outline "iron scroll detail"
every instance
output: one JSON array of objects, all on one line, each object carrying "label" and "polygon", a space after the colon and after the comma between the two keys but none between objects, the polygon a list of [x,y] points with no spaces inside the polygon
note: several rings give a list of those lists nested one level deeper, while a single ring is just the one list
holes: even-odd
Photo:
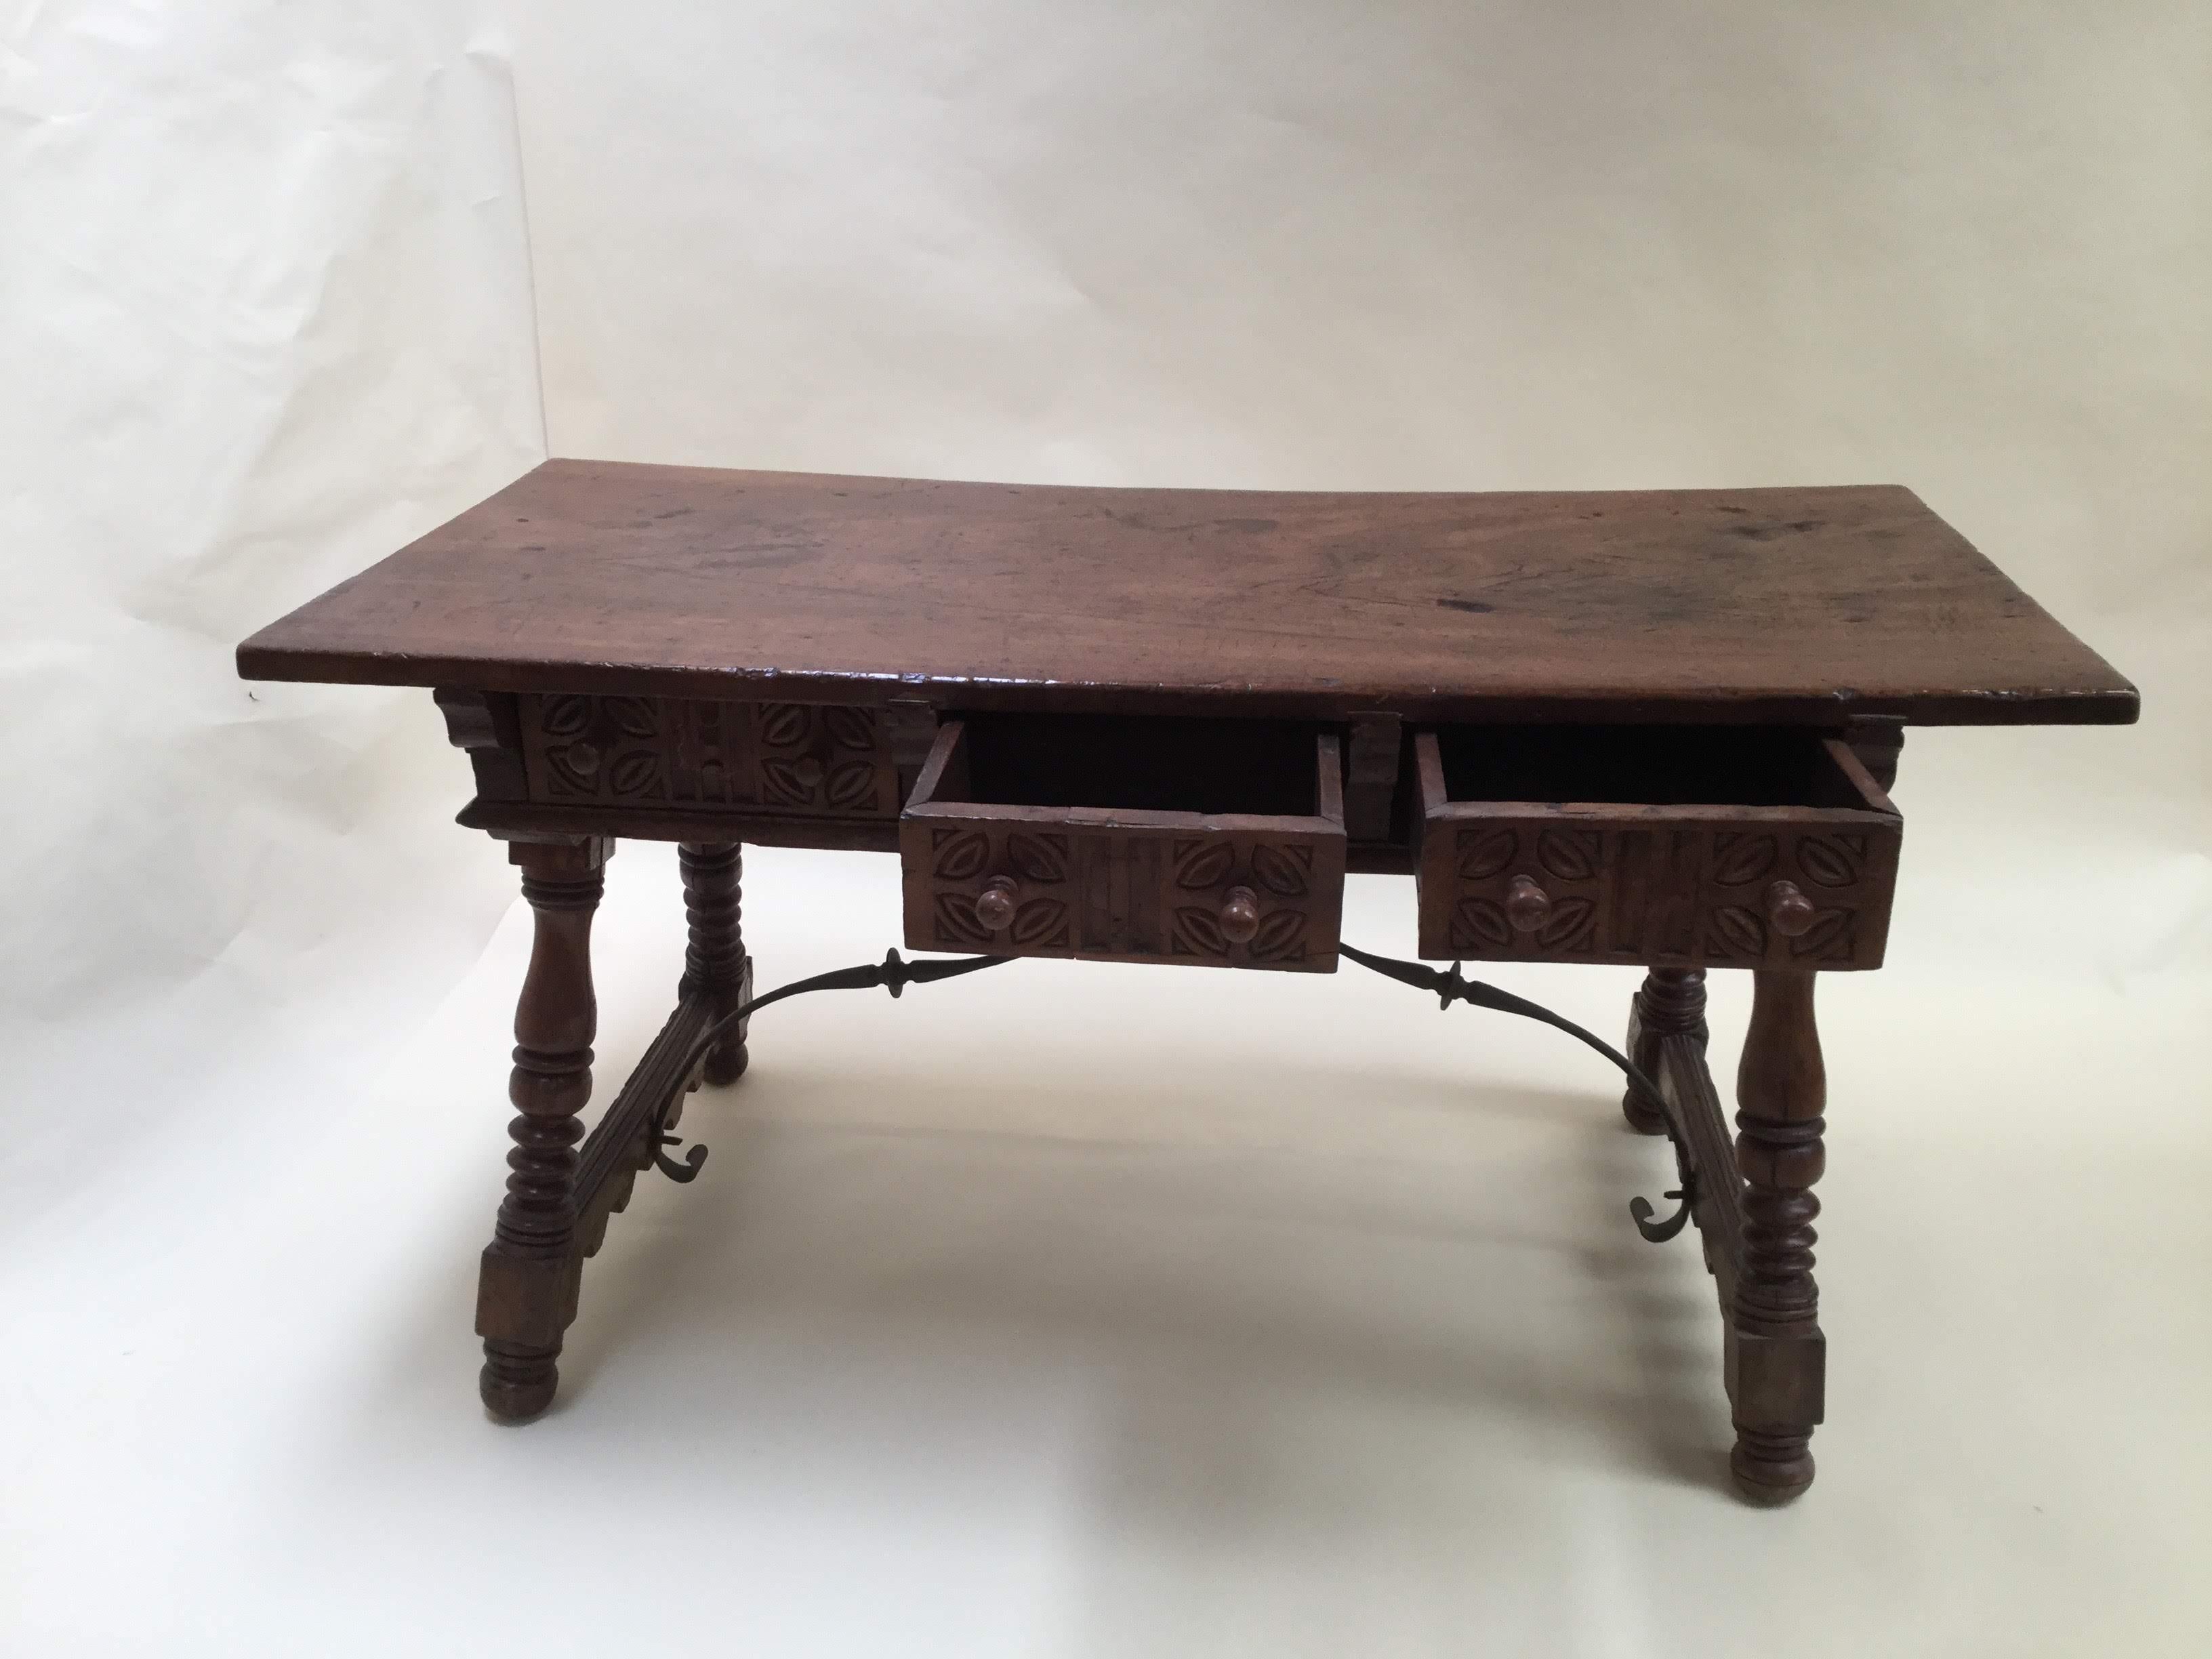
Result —
[{"label": "iron scroll detail", "polygon": [[1664,1243],[1680,1234],[1692,1217],[1698,1193],[1697,1172],[1690,1164],[1681,1136],[1658,1085],[1626,1056],[1584,1028],[1539,1004],[1482,981],[1464,978],[1457,961],[1446,972],[1418,963],[1373,955],[1346,944],[1340,945],[1340,953],[1360,965],[1413,988],[1437,993],[1440,1009],[1449,1010],[1455,1000],[1530,1019],[1571,1036],[1607,1060],[1621,1072],[1633,1089],[1649,1099],[1664,1126],[1677,1158],[1678,1186],[1663,1195],[1679,1207],[1663,1220],[1654,1220],[1656,1211],[1649,1200],[1638,1195],[1629,1202],[1630,1215],[1642,1237],[1652,1243]]},{"label": "iron scroll detail", "polygon": [[[1639,1196],[1630,1201],[1630,1214],[1642,1237],[1656,1243],[1668,1241],[1684,1231],[1698,1201],[1698,1173],[1688,1161],[1680,1134],[1657,1083],[1620,1051],[1582,1026],[1534,1001],[1463,975],[1456,961],[1447,971],[1340,945],[1340,954],[1364,968],[1415,988],[1435,992],[1443,1011],[1459,1002],[1541,1023],[1573,1037],[1608,1060],[1658,1111],[1676,1154],[1678,1185],[1662,1195],[1678,1207],[1662,1221],[1649,1200]],[[1017,958],[990,955],[907,962],[894,947],[879,963],[865,963],[812,975],[746,1000],[694,1036],[678,1071],[679,1075],[691,1073],[715,1045],[756,1012],[796,996],[823,991],[883,988],[896,1000],[908,985],[936,982],[1004,964]],[[683,1144],[665,1128],[672,1098],[647,1127],[654,1166],[679,1183],[696,1179],[708,1149],[695,1144],[679,1163],[665,1150]]]},{"label": "iron scroll detail", "polygon": [[[679,1077],[692,1074],[718,1042],[738,1030],[751,1013],[797,995],[822,991],[884,988],[896,1000],[907,985],[934,982],[1003,964],[1016,958],[993,955],[907,963],[893,947],[880,963],[862,963],[796,981],[743,1003],[722,1015],[693,1037],[675,1072]],[[684,1144],[667,1130],[668,1117],[682,1092],[679,1089],[645,1126],[653,1167],[681,1185],[696,1179],[708,1155],[708,1148],[695,1143],[679,1163],[666,1150]]]}]

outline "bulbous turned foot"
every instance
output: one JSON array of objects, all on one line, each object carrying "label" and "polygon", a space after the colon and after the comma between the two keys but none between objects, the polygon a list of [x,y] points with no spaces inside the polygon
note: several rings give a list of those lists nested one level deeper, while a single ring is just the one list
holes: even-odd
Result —
[{"label": "bulbous turned foot", "polygon": [[555,1355],[541,1353],[503,1353],[495,1352],[488,1342],[485,1362],[479,1374],[479,1394],[486,1411],[496,1421],[512,1425],[538,1418],[550,1407],[557,1390],[558,1375]]},{"label": "bulbous turned foot", "polygon": [[746,1044],[741,1041],[732,1044],[719,1045],[709,1051],[702,1068],[703,1079],[708,1085],[721,1086],[734,1083],[744,1074],[750,1061]]},{"label": "bulbous turned foot", "polygon": [[1629,1127],[1637,1133],[1647,1135],[1663,1135],[1668,1127],[1662,1114],[1642,1093],[1632,1087],[1625,1092],[1622,1103],[1623,1115]]},{"label": "bulbous turned foot", "polygon": [[1789,1504],[1802,1495],[1814,1480],[1815,1464],[1809,1449],[1809,1434],[1767,1434],[1741,1429],[1730,1457],[1731,1474],[1737,1493],[1747,1502],[1765,1508]]}]

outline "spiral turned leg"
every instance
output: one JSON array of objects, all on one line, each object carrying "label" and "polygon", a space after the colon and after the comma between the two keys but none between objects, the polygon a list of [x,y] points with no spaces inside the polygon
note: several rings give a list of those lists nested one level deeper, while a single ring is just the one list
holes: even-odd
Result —
[{"label": "spiral turned leg", "polygon": [[[1674,1035],[1693,1035],[1702,1046],[1707,1038],[1705,969],[1652,969],[1633,1000],[1624,1050],[1638,1068],[1652,1078],[1659,1076],[1661,1040]],[[1667,1123],[1658,1110],[1632,1087],[1624,1092],[1623,1114],[1631,1127],[1644,1134],[1663,1134]]]},{"label": "spiral turned leg", "polygon": [[[691,995],[703,989],[712,997],[718,1018],[738,1007],[752,994],[751,962],[744,949],[740,915],[741,848],[738,844],[682,843],[678,849],[685,898],[689,939],[680,994]],[[702,1071],[706,1082],[719,1085],[736,1081],[748,1066],[745,1022],[733,1034],[710,1050]]]},{"label": "spiral turned leg", "polygon": [[1742,1199],[1741,1265],[1729,1311],[1727,1346],[1729,1389],[1737,1436],[1730,1465],[1738,1490],[1753,1502],[1780,1504],[1799,1496],[1814,1479],[1809,1439],[1824,1413],[1825,1340],[1819,1326],[1814,1249],[1820,1203],[1811,1190],[1824,1170],[1825,1069],[1814,1016],[1814,974],[1760,971],[1755,975],[1753,1007],[1738,1078],[1737,1166],[1747,1184]]},{"label": "spiral turned leg", "polygon": [[575,1243],[577,1146],[583,1133],[576,1117],[589,1099],[596,1008],[590,963],[590,924],[604,889],[603,866],[612,843],[597,838],[572,845],[514,844],[510,850],[536,921],[532,953],[517,1007],[510,1098],[519,1113],[510,1122],[509,1173],[492,1241],[482,1257],[477,1329],[485,1346],[479,1393],[489,1413],[503,1422],[524,1421],[544,1411],[554,1397],[563,1331],[573,1318],[580,1261]]}]

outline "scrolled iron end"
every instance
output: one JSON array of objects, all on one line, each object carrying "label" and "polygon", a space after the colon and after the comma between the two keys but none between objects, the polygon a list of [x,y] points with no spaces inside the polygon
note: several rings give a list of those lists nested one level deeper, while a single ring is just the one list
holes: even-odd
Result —
[{"label": "scrolled iron end", "polygon": [[1629,1211],[1632,1219],[1644,1239],[1655,1243],[1668,1242],[1680,1233],[1691,1219],[1693,1207],[1693,1195],[1687,1183],[1683,1188],[1666,1192],[1662,1197],[1678,1203],[1676,1211],[1662,1221],[1655,1219],[1656,1211],[1648,1200],[1639,1196],[1630,1200]]},{"label": "scrolled iron end", "polygon": [[708,1154],[708,1149],[701,1145],[693,1145],[684,1155],[681,1163],[669,1157],[665,1149],[683,1145],[681,1138],[663,1133],[659,1137],[653,1159],[654,1167],[672,1181],[684,1185],[696,1180]]}]

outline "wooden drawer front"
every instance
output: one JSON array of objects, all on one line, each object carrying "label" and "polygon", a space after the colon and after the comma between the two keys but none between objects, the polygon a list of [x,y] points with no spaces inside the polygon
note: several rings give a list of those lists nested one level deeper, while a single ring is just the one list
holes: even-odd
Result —
[{"label": "wooden drawer front", "polygon": [[1901,821],[1858,761],[1842,743],[1809,736],[1811,771],[1828,776],[1808,793],[1832,805],[1487,801],[1451,799],[1434,733],[1419,734],[1414,749],[1422,806],[1416,862],[1421,956],[1439,958],[1602,962],[1626,964],[1839,969],[1877,968],[1882,961],[1901,837]]},{"label": "wooden drawer front", "polygon": [[1338,740],[1322,736],[1314,744],[1316,812],[1308,816],[1116,809],[965,800],[967,731],[957,721],[942,727],[900,824],[907,945],[916,950],[1320,971],[1335,968],[1345,860]]},{"label": "wooden drawer front", "polygon": [[571,695],[523,696],[517,699],[530,800],[544,805],[643,806],[711,812],[749,811],[854,818],[891,819],[898,811],[898,779],[884,723],[876,709],[863,707]]}]

